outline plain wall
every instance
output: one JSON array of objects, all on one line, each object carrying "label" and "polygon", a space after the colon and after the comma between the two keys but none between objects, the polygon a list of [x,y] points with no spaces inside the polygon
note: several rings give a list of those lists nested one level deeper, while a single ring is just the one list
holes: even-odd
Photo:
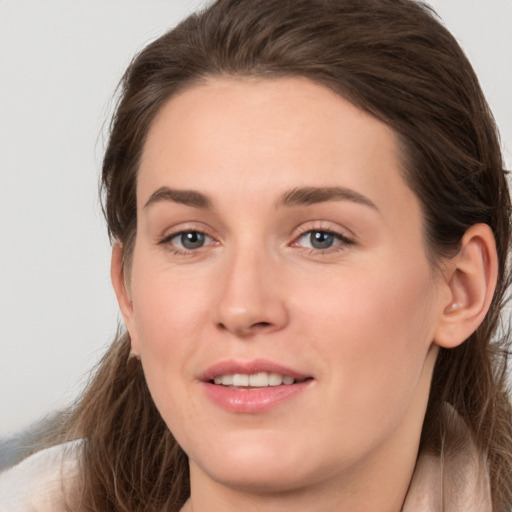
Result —
[{"label": "plain wall", "polygon": [[[115,333],[118,320],[117,308],[109,280],[110,249],[97,197],[98,176],[104,142],[102,134],[111,109],[110,100],[118,80],[135,52],[175,23],[200,3],[181,0],[110,0],[56,1],[0,0],[0,436],[6,436],[49,412],[65,405],[76,396],[89,372]],[[432,2],[465,49],[479,75],[502,132],[508,167],[512,158],[512,0],[438,0]]]}]

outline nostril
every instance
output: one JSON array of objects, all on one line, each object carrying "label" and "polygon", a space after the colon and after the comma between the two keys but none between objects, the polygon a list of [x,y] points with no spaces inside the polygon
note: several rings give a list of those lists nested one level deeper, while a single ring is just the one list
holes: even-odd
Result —
[{"label": "nostril", "polygon": [[249,336],[258,332],[267,330],[272,327],[273,323],[265,321],[251,323],[243,325],[232,325],[221,322],[217,323],[217,328],[222,331],[231,331],[235,333],[240,336]]},{"label": "nostril", "polygon": [[271,323],[269,322],[259,322],[255,323],[250,327],[255,328],[265,328],[271,326]]}]

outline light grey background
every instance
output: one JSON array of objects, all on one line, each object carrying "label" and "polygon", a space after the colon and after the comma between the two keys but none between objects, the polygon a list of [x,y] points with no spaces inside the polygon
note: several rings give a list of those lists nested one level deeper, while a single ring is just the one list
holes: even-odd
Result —
[{"label": "light grey background", "polygon": [[[64,406],[77,395],[89,371],[115,333],[118,314],[109,279],[110,250],[97,197],[98,176],[104,142],[102,134],[111,109],[111,97],[121,74],[137,50],[172,26],[201,2],[184,0],[100,0],[76,1],[0,0],[0,436],[6,436],[51,411]],[[431,0],[433,5],[462,44],[479,75],[501,130],[508,168],[512,163],[512,0]]]}]

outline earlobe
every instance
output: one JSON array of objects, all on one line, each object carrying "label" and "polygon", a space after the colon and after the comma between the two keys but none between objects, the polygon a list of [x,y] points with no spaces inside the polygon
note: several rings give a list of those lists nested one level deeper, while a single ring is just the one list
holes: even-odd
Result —
[{"label": "earlobe", "polygon": [[434,340],[437,345],[446,348],[453,348],[461,344],[474,332],[484,319],[492,300],[497,281],[498,265],[496,248],[493,233],[489,226],[485,224],[476,224],[467,230],[462,239],[460,249],[455,257],[451,258],[446,266],[445,275],[446,283],[449,289],[449,302],[443,305],[443,309]]},{"label": "earlobe", "polygon": [[115,242],[112,248],[111,271],[111,280],[124,321],[125,325],[129,332],[132,340],[132,350],[136,350],[134,346],[133,319],[133,306],[130,295],[130,291],[126,282],[123,263],[124,251],[122,244],[119,242]]}]

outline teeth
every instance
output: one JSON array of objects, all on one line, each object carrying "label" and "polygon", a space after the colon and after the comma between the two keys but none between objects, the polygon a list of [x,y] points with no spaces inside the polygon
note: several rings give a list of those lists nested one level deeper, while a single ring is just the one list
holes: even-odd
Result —
[{"label": "teeth", "polygon": [[233,386],[248,386],[249,384],[249,375],[243,374],[234,374],[232,380]]},{"label": "teeth", "polygon": [[225,375],[221,377],[222,381],[221,384],[224,385],[232,385],[233,383],[233,376],[231,375]]},{"label": "teeth", "polygon": [[248,378],[248,380],[249,386],[254,387],[263,387],[268,386],[268,374],[264,372],[259,372],[261,373],[251,374]]},{"label": "teeth", "polygon": [[270,373],[268,377],[268,385],[273,386],[277,386],[282,384],[283,383],[283,379],[282,375],[275,373]]},{"label": "teeth", "polygon": [[285,385],[292,385],[296,380],[290,376],[285,376],[275,373],[260,372],[253,374],[226,374],[217,376],[213,379],[215,384],[227,386],[246,387],[261,387]]}]

